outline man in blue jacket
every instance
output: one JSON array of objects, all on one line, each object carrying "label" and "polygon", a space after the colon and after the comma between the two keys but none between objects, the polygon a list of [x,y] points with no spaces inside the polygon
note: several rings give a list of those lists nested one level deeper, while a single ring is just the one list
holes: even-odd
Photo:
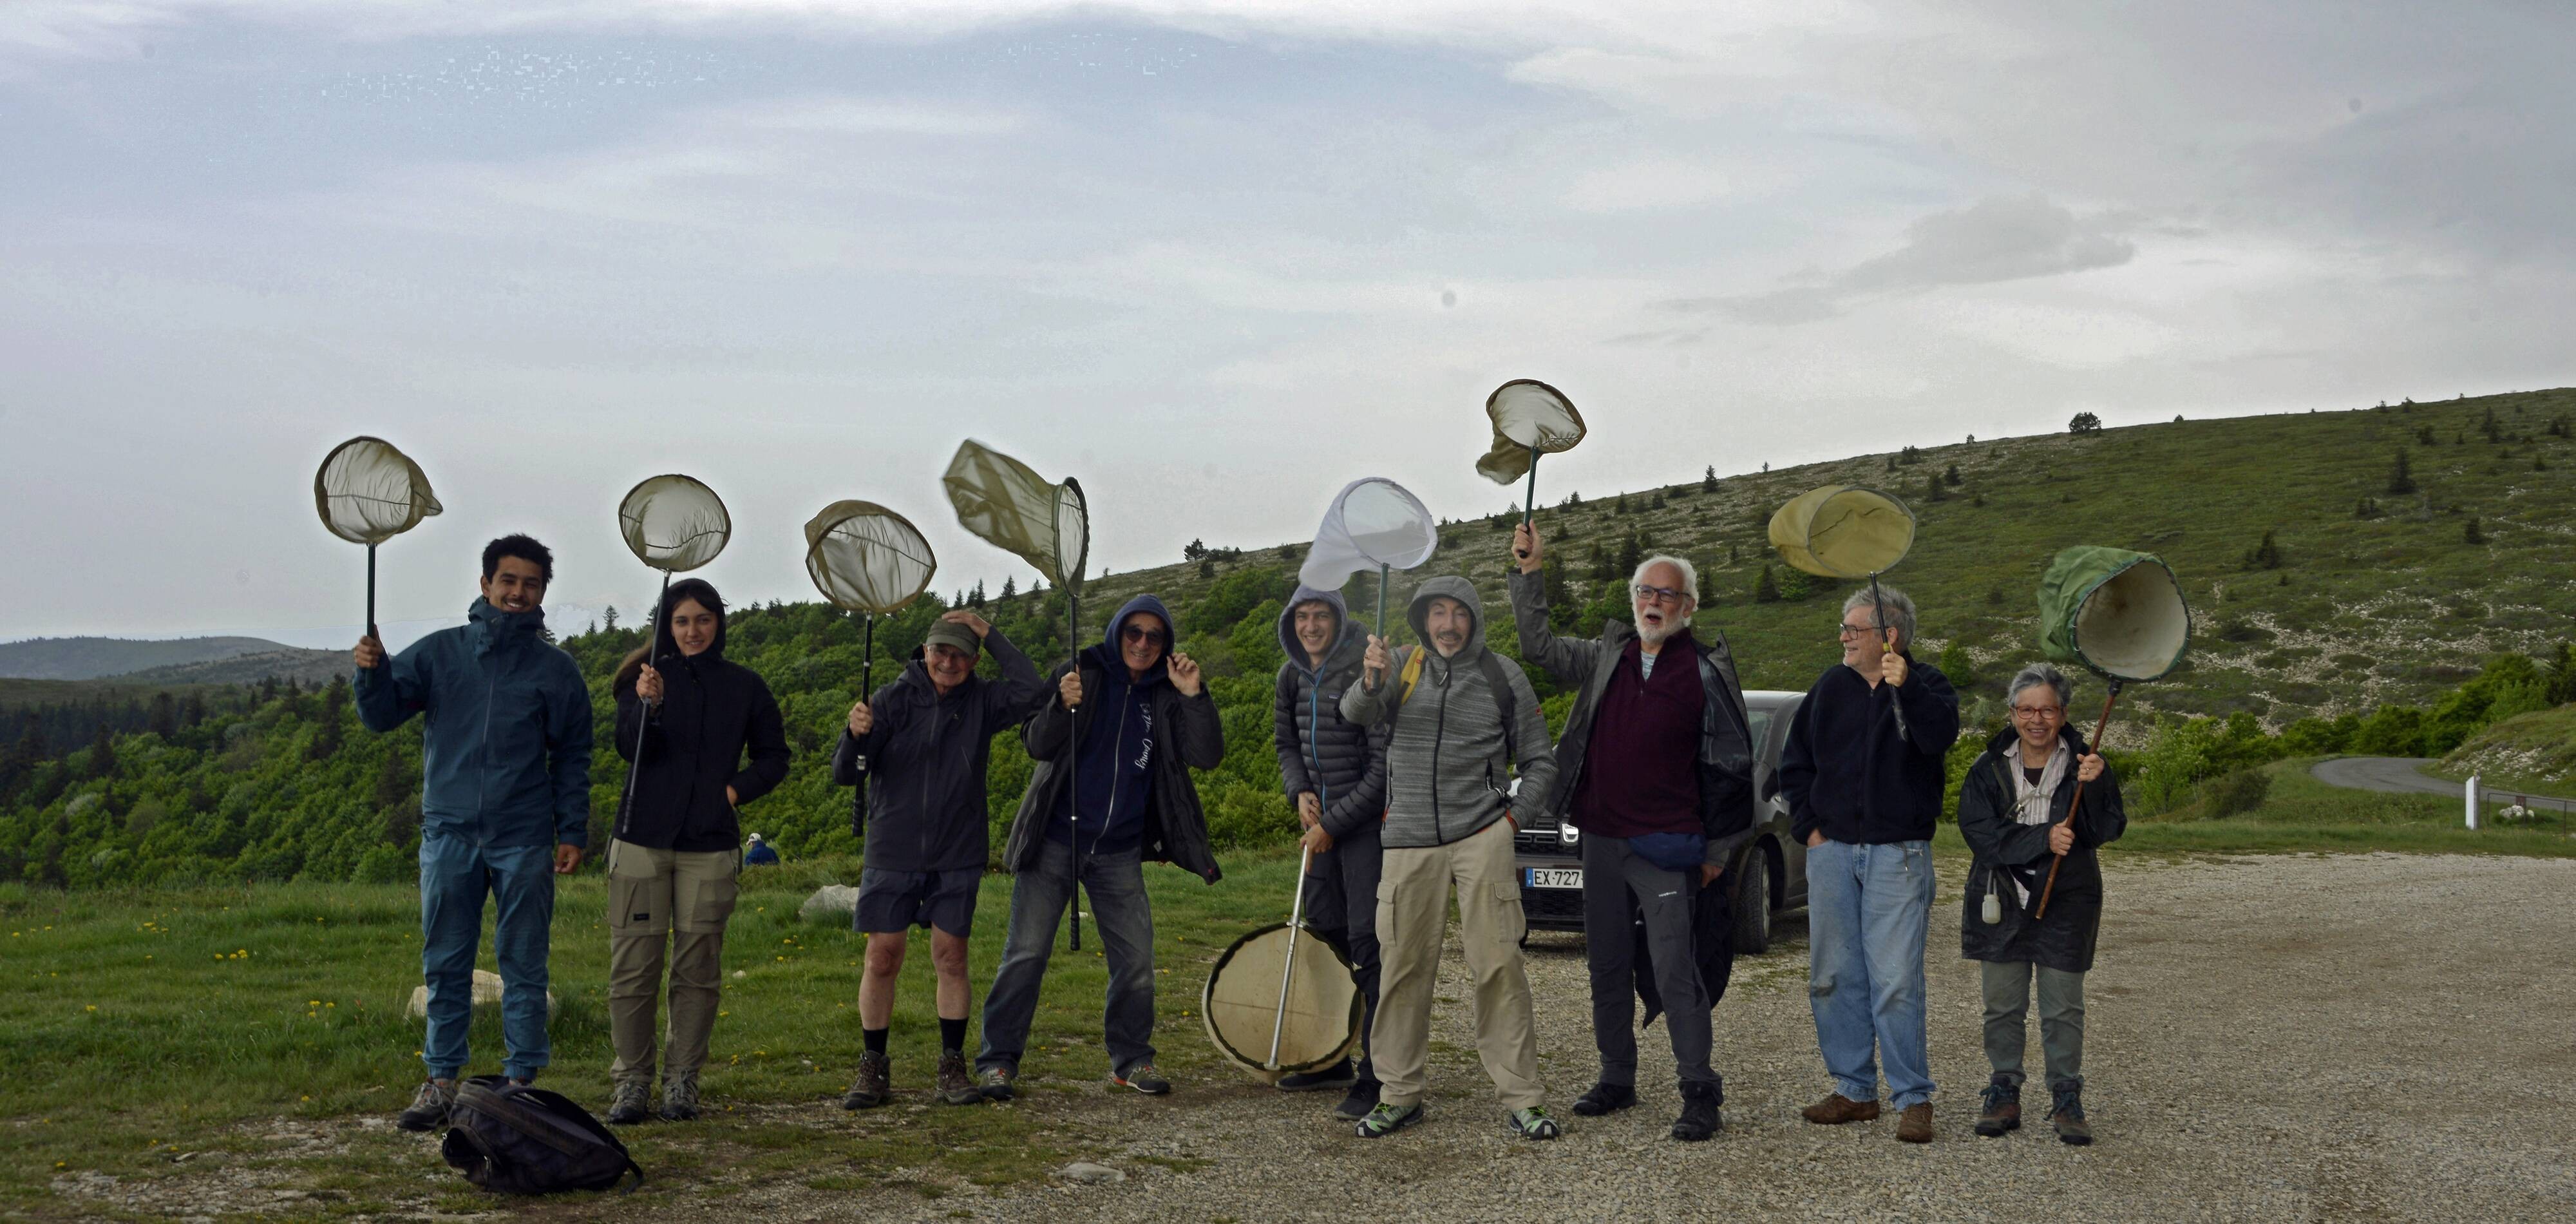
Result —
[{"label": "man in blue jacket", "polygon": [[420,875],[423,971],[427,989],[426,1081],[396,1121],[405,1130],[429,1131],[445,1123],[467,1055],[473,975],[486,892],[496,905],[495,951],[504,986],[502,1006],[508,1078],[528,1083],[549,1060],[547,992],[554,875],[574,872],[586,847],[593,730],[589,694],[573,658],[545,640],[541,604],[552,575],[551,552],[532,538],[514,534],[491,541],[482,554],[481,596],[469,608],[469,624],[428,635],[390,659],[371,634],[356,645],[355,703],[362,722],[376,732],[392,731],[417,713],[425,719]]},{"label": "man in blue jacket", "polygon": [[1810,995],[1819,1045],[1836,1090],[1802,1112],[1807,1121],[1830,1125],[1878,1118],[1877,1083],[1882,1062],[1892,1103],[1902,1112],[1896,1138],[1918,1144],[1934,1138],[1926,1029],[1925,943],[1934,886],[1929,844],[1944,801],[1946,755],[1959,732],[1958,698],[1945,675],[1909,655],[1915,632],[1915,606],[1903,593],[1859,590],[1845,601],[1839,635],[1844,659],[1819,677],[1798,709],[1785,744],[1779,778],[1792,815],[1792,834],[1807,844],[1811,957]]}]

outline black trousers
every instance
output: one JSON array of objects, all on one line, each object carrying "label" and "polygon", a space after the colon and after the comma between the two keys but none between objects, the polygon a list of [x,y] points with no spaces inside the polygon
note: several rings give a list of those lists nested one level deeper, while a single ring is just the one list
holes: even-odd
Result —
[{"label": "black trousers", "polygon": [[1718,1083],[1712,1065],[1712,1004],[1702,983],[1694,947],[1692,899],[1699,889],[1697,876],[1660,868],[1632,852],[1624,838],[1587,836],[1582,839],[1585,927],[1596,1042],[1604,1082],[1634,1086],[1637,1061],[1635,967],[1636,926],[1642,922],[1681,1082]]},{"label": "black trousers", "polygon": [[1361,1084],[1377,1082],[1366,1047],[1367,1035],[1373,1028],[1379,1001],[1380,954],[1375,925],[1378,885],[1382,868],[1382,850],[1377,830],[1373,827],[1336,842],[1334,849],[1314,855],[1305,882],[1304,912],[1307,925],[1342,948],[1353,964],[1355,978],[1365,1000],[1361,1055],[1356,1070]]}]

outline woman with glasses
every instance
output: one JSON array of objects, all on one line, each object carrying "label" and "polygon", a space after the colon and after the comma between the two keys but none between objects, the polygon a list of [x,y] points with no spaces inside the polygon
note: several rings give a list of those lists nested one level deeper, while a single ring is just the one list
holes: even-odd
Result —
[{"label": "woman with glasses", "polygon": [[[1963,912],[1962,954],[1982,964],[1984,1044],[1992,1070],[1975,1130],[1991,1138],[2019,1128],[2027,1013],[2035,979],[2052,1123],[2062,1141],[2080,1146],[2092,1140],[2080,1099],[2084,978],[2093,962],[2102,906],[2102,878],[2094,848],[2120,837],[2126,822],[2116,777],[2067,722],[2070,681],[2056,669],[2041,663],[2019,671],[2007,688],[2012,727],[1997,735],[1968,771],[1958,810],[1960,832],[1974,854]],[[2062,856],[2043,919],[2033,916],[2053,863]]]}]

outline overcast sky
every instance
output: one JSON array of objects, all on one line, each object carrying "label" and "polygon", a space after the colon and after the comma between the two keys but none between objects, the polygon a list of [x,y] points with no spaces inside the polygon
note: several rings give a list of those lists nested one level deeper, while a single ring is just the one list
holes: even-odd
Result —
[{"label": "overcast sky", "polygon": [[2320,408],[2576,383],[2576,123],[2576,5],[2283,0],[2096,5],[1805,0],[1711,4],[908,0],[6,0],[0,7],[0,531],[21,577],[0,636],[319,630],[359,620],[363,554],[320,529],[309,489],[322,454],[353,433],[387,436],[426,467],[448,512],[384,548],[383,621],[461,614],[483,540],[522,528],[557,546],[557,604],[645,606],[653,578],[618,543],[612,508],[635,480],[674,469],[707,479],[732,505],[735,542],[705,573],[734,599],[807,598],[799,526],[828,501],[861,496],[909,513],[940,552],[942,591],[1028,571],[957,529],[936,477],[969,434],[1091,490],[1095,568],[1167,563],[1193,537],[1245,547],[1307,537],[1345,479],[1388,474],[1447,517],[1493,512],[1514,494],[1475,477],[1485,393],[1514,376],[1551,380],[1582,407],[1592,438],[1540,468],[1544,500],[1977,435],[2050,431],[2084,409],[2112,422]]}]

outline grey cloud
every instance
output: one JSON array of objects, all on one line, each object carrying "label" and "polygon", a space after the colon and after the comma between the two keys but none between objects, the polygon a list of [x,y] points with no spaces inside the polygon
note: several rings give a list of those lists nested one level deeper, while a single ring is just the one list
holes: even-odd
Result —
[{"label": "grey cloud", "polygon": [[1811,283],[1755,294],[1670,300],[1662,305],[1672,310],[1718,313],[1746,322],[1782,325],[1810,322],[1838,315],[1857,299],[1944,286],[2021,280],[2117,266],[2135,257],[2135,243],[2107,230],[2104,218],[2080,219],[2070,210],[2035,193],[2019,197],[1990,197],[1962,209],[1925,216],[1908,225],[1906,244]]}]

